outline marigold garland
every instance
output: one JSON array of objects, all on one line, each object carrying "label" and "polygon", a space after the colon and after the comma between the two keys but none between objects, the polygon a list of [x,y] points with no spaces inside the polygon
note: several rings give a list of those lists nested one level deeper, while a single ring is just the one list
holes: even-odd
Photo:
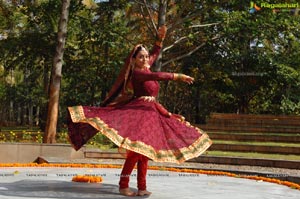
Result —
[{"label": "marigold garland", "polygon": [[[283,185],[296,189],[300,190],[300,184],[295,183],[287,181],[285,181],[273,178],[261,177],[258,176],[240,175],[228,172],[216,171],[212,171],[193,169],[179,168],[169,167],[149,166],[148,168],[151,170],[158,170],[176,172],[181,172],[201,174],[212,175],[227,176],[232,177],[249,179],[258,181],[262,181],[279,184],[279,185]],[[122,168],[122,166],[120,165],[104,164],[85,164],[71,163],[67,164],[63,163],[59,164],[45,163],[40,164],[36,163],[2,163],[1,162],[0,167],[52,167],[85,168]],[[96,176],[76,176],[74,177],[73,177],[72,181],[81,182],[98,182],[98,183],[103,181],[102,177]]]},{"label": "marigold garland", "polygon": [[72,181],[76,182],[80,182],[95,183],[99,183],[103,182],[103,178],[101,176],[97,176],[81,175],[76,175],[78,176],[74,176],[72,179]]}]

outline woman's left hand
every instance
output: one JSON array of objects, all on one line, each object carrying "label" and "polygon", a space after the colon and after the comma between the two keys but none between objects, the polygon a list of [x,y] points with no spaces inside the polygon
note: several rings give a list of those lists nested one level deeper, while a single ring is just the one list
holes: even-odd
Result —
[{"label": "woman's left hand", "polygon": [[167,29],[166,25],[163,25],[159,27],[158,30],[158,38],[161,42],[162,41],[164,40],[166,35]]},{"label": "woman's left hand", "polygon": [[187,75],[183,75],[182,80],[184,82],[189,84],[193,84],[194,80],[194,78]]},{"label": "woman's left hand", "polygon": [[184,74],[178,73],[174,73],[174,80],[177,81],[175,80],[180,81],[182,81],[186,83],[191,84],[194,82],[194,78]]}]

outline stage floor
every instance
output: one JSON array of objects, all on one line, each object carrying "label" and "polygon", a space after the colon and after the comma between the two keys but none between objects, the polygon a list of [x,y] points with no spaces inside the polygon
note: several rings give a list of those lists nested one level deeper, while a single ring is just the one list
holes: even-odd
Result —
[{"label": "stage floor", "polygon": [[[52,167],[48,168],[30,167],[5,167],[0,169],[0,199],[38,198],[45,199],[82,199],[80,198],[89,199],[106,199],[129,198],[118,194],[118,183],[121,169],[113,169],[101,168],[97,169],[91,168],[56,168]],[[154,199],[172,199],[176,198],[187,199],[244,199],[261,199],[265,198],[278,199],[295,199],[300,197],[300,191],[286,186],[265,182],[232,177],[187,173],[182,173],[166,171],[148,170],[147,183],[147,189],[153,193],[148,198]],[[103,176],[103,183],[80,183],[71,181],[73,176],[84,174]],[[136,190],[136,171],[134,171],[131,177],[130,186],[132,190]],[[144,197],[135,197],[138,198],[146,198]]]}]

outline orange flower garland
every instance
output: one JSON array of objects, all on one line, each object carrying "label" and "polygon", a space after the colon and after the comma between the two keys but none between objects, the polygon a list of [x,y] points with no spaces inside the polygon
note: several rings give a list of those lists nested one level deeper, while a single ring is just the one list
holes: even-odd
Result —
[{"label": "orange flower garland", "polygon": [[72,181],[76,182],[80,182],[95,183],[99,183],[103,182],[103,178],[99,176],[95,176],[81,175],[76,175],[78,176],[74,176],[72,179]]},{"label": "orange flower garland", "polygon": [[[287,186],[296,189],[300,190],[300,184],[295,183],[287,181],[284,181],[272,178],[260,177],[258,176],[240,175],[228,172],[216,171],[210,171],[194,169],[179,168],[151,166],[149,166],[149,169],[154,170],[158,170],[176,172],[181,172],[201,174],[225,176],[232,177],[250,179],[252,180],[269,182]],[[123,167],[120,165],[104,164],[76,164],[72,163],[68,164],[61,163],[63,164],[56,164],[44,163],[40,164],[36,163],[2,163],[1,165],[0,163],[0,168],[3,167],[60,167],[83,168],[121,168]],[[76,176],[74,177],[73,177],[72,181],[81,182],[95,182],[99,183],[103,181],[102,177],[92,176]]]}]

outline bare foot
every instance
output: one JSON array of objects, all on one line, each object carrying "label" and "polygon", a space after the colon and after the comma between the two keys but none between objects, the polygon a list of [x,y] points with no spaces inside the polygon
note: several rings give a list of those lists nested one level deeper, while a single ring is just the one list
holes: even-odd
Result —
[{"label": "bare foot", "polygon": [[136,193],[132,191],[128,188],[123,188],[125,189],[119,189],[120,194],[126,196],[136,196]]},{"label": "bare foot", "polygon": [[137,195],[140,196],[150,195],[153,193],[146,190],[139,190]]}]

